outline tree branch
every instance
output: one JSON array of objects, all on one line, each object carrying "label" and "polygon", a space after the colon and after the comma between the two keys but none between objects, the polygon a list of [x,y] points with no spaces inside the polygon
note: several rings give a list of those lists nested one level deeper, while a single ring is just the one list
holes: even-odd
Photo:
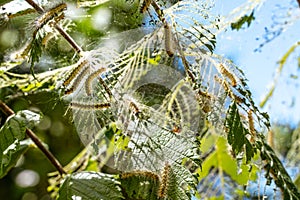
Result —
[{"label": "tree branch", "polygon": [[[27,128],[26,129],[26,133],[28,137],[32,139],[32,140],[35,144],[46,156],[49,160],[51,162],[61,175],[66,173],[62,166],[59,162],[49,150],[44,146],[42,142],[36,135],[33,131]],[[13,115],[15,114],[13,110],[6,105],[5,103],[0,100],[0,108],[3,112],[4,113],[8,116]]]},{"label": "tree branch", "polygon": [[[77,44],[68,33],[64,30],[63,30],[56,22],[54,26],[55,28],[67,41],[73,48],[77,53],[81,53],[82,51],[81,47],[78,45]],[[46,11],[32,0],[24,0],[29,4],[40,14],[46,13],[44,12]]]}]

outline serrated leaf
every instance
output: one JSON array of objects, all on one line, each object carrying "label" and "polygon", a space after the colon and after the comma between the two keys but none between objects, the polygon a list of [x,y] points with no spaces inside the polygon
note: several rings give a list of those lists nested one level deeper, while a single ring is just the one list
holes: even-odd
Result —
[{"label": "serrated leaf", "polygon": [[255,143],[260,151],[260,153],[261,159],[265,161],[267,165],[263,166],[266,171],[266,179],[273,179],[277,187],[279,187],[283,192],[282,194],[284,199],[300,199],[300,194],[299,190],[292,180],[286,169],[281,162],[271,147],[264,141],[259,140]]},{"label": "serrated leaf", "polygon": [[148,200],[157,200],[158,198],[157,193],[159,186],[159,176],[155,173],[147,171],[134,171],[136,172],[131,172],[122,174],[120,180],[121,178],[121,184],[122,190],[127,198],[133,199]]},{"label": "serrated leaf", "polygon": [[240,117],[238,109],[235,102],[233,102],[230,106],[227,114],[225,124],[227,135],[228,143],[232,146],[233,150],[236,154],[242,153],[245,146],[246,155],[246,159],[248,163],[251,159],[254,155],[256,150],[254,148],[246,136],[248,134],[249,134],[248,130],[244,127]]},{"label": "serrated leaf", "polygon": [[8,173],[11,168],[15,166],[21,156],[22,155],[27,151],[29,147],[33,146],[33,141],[29,139],[25,139],[27,140],[20,141],[18,144],[17,142],[9,146],[5,151],[1,160],[0,173],[0,178],[2,178]]},{"label": "serrated leaf", "polygon": [[10,169],[14,166],[21,155],[26,152],[30,144],[27,140],[22,141],[25,137],[26,127],[34,125],[36,121],[40,121],[40,116],[28,110],[24,110],[17,113],[16,115],[10,116],[0,130],[0,178],[6,175]]},{"label": "serrated leaf", "polygon": [[114,177],[110,175],[102,173],[90,172],[79,172],[81,173],[76,173],[66,176],[65,180],[59,190],[58,200],[70,200],[79,199],[84,200],[103,199],[107,199],[114,200],[123,199],[120,187],[120,183],[116,181]]}]

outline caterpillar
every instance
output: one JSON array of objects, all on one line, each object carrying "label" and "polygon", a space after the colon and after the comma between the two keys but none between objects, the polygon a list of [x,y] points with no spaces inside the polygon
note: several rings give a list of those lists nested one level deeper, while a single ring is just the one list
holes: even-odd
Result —
[{"label": "caterpillar", "polygon": [[82,72],[81,70],[81,72],[75,79],[73,83],[70,88],[65,91],[66,96],[67,95],[73,93],[78,87],[82,80],[86,75],[89,71],[88,69],[90,68],[84,68]]},{"label": "caterpillar", "polygon": [[220,73],[224,76],[225,76],[230,79],[231,83],[232,86],[235,87],[237,86],[237,82],[233,74],[226,69],[224,65],[220,64],[219,69],[220,67]]},{"label": "caterpillar", "polygon": [[[212,99],[211,93],[210,95],[208,92],[203,92],[200,88],[198,91],[198,95],[203,97],[207,99]],[[198,98],[199,98],[199,97],[198,96]]]},{"label": "caterpillar", "polygon": [[271,130],[269,130],[267,136],[267,142],[273,149],[275,147],[274,140],[274,132]]},{"label": "caterpillar", "polygon": [[49,22],[49,21],[58,16],[58,14],[67,8],[67,7],[66,3],[63,3],[59,4],[54,7],[43,13],[42,14],[35,22],[35,30],[33,32],[33,38],[35,38],[39,30]]},{"label": "caterpillar", "polygon": [[[52,32],[46,32],[46,34],[42,39],[42,45],[46,47],[48,43],[51,39],[55,37],[55,34]],[[56,24],[60,21],[64,19],[65,17],[64,13],[61,13],[59,16],[54,18],[54,21],[50,22],[49,25],[53,27]]]},{"label": "caterpillar", "polygon": [[230,88],[227,82],[226,82],[219,77],[217,76],[214,77],[217,82],[222,86],[229,96],[230,97],[238,103],[242,103],[246,101],[245,100],[244,98],[237,95],[232,92],[232,90],[230,90]]},{"label": "caterpillar", "polygon": [[167,53],[171,58],[174,54],[174,48],[172,40],[172,30],[170,26],[169,26],[166,22],[164,26],[165,42],[165,48]]},{"label": "caterpillar", "polygon": [[50,22],[53,24],[50,25],[53,25],[55,23],[57,23],[65,18],[65,14],[63,13],[60,14],[60,15],[54,18],[54,21],[56,22]]},{"label": "caterpillar", "polygon": [[80,62],[79,63],[68,76],[63,83],[63,86],[68,86],[72,80],[76,77],[83,67],[85,67],[88,63],[88,61],[86,60],[84,60]]},{"label": "caterpillar", "polygon": [[140,13],[145,13],[148,9],[152,2],[152,0],[143,0],[142,4],[140,8]]},{"label": "caterpillar", "polygon": [[101,68],[95,71],[91,74],[88,77],[85,83],[85,90],[87,95],[90,96],[92,95],[92,81],[100,74],[106,70],[105,68]]},{"label": "caterpillar", "polygon": [[30,8],[23,10],[16,13],[7,13],[7,17],[10,19],[15,18],[13,17],[18,17],[23,16],[29,14],[36,13],[36,10],[31,8]]},{"label": "caterpillar", "polygon": [[167,194],[169,183],[168,184],[169,180],[170,166],[168,163],[166,163],[162,172],[161,179],[158,191],[158,197],[160,198],[164,198],[168,195]]},{"label": "caterpillar", "polygon": [[135,172],[130,172],[122,173],[121,175],[121,179],[127,179],[133,177],[145,177],[155,181],[158,181],[159,180],[159,176],[155,173],[150,171],[133,171]]},{"label": "caterpillar", "polygon": [[88,104],[77,102],[71,102],[70,106],[72,106],[70,107],[76,109],[91,110],[100,110],[105,108],[109,108],[111,106],[110,103],[106,103],[92,104]]},{"label": "caterpillar", "polygon": [[57,17],[59,13],[66,9],[67,8],[67,4],[66,3],[63,3],[59,4],[45,12],[37,19],[35,23],[36,27],[36,31],[40,29],[51,20],[55,17]]}]

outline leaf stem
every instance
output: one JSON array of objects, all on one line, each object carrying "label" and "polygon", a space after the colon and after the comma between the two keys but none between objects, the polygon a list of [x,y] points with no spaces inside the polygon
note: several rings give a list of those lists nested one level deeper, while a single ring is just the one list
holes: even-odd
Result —
[{"label": "leaf stem", "polygon": [[[26,133],[28,137],[30,137],[35,144],[46,156],[53,165],[58,171],[61,175],[66,174],[66,173],[62,166],[52,153],[44,146],[42,142],[33,131],[27,128],[26,129]],[[9,107],[2,101],[0,99],[0,109],[8,116],[13,115],[15,114],[13,110]]]},{"label": "leaf stem", "polygon": [[[81,47],[75,42],[71,36],[56,23],[55,24],[54,26],[55,28],[67,41],[73,48],[77,53],[81,53],[82,51]],[[37,4],[32,0],[24,0],[29,4],[40,14],[45,13],[45,10]]]}]

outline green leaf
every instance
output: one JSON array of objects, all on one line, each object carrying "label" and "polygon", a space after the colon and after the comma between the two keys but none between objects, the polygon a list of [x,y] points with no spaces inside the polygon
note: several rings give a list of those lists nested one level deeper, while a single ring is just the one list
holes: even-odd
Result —
[{"label": "green leaf", "polygon": [[134,172],[123,173],[120,178],[121,182],[122,191],[124,192],[124,196],[128,199],[153,200],[157,200],[158,198],[158,191],[160,182],[159,181],[159,177],[156,173],[148,171],[132,171]]},{"label": "green leaf", "polygon": [[251,159],[254,155],[256,151],[256,150],[252,145],[246,136],[248,134],[249,134],[248,130],[244,127],[240,117],[238,109],[235,102],[233,102],[230,106],[227,113],[226,118],[225,125],[227,134],[228,143],[232,146],[233,150],[236,154],[243,152],[243,148],[245,147],[246,154],[246,158],[247,162],[251,160]]},{"label": "green leaf", "polygon": [[278,187],[283,191],[283,199],[300,199],[300,194],[299,190],[295,184],[292,180],[285,168],[273,150],[266,142],[262,140],[258,140],[256,143],[257,146],[260,151],[261,159],[265,161],[264,169],[265,169],[267,173],[266,173],[265,177],[268,179],[272,178],[277,186]]},{"label": "green leaf", "polygon": [[8,173],[11,168],[15,166],[19,159],[29,148],[30,147],[34,145],[33,141],[31,139],[27,139],[25,140],[19,142],[19,143],[10,145],[3,154],[3,156],[1,160],[0,173],[0,178],[2,178]]},{"label": "green leaf", "polygon": [[15,115],[10,116],[0,130],[0,178],[6,175],[11,168],[15,166],[20,156],[26,152],[31,143],[27,140],[23,140],[25,137],[26,127],[30,127],[34,125],[38,121],[40,120],[40,116],[37,114],[27,110],[19,112]]},{"label": "green leaf", "polygon": [[200,179],[204,178],[205,177],[209,174],[212,167],[216,167],[220,170],[224,171],[234,179],[236,179],[237,173],[237,164],[230,154],[229,153],[227,149],[227,143],[224,137],[219,137],[217,141],[216,147],[216,151],[215,151],[208,156],[202,164],[202,172],[200,172]]},{"label": "green leaf", "polygon": [[247,26],[248,28],[254,19],[255,21],[254,12],[253,10],[249,16],[247,15],[245,15],[236,22],[235,23],[231,23],[231,29],[234,30],[236,29],[237,31],[242,28],[242,27],[246,22],[247,24]]},{"label": "green leaf", "polygon": [[79,172],[81,173],[76,173],[66,176],[65,180],[60,188],[59,193],[58,200],[71,200],[75,199],[88,200],[101,199],[118,200],[123,198],[119,184],[112,175],[102,173],[90,172]]}]

